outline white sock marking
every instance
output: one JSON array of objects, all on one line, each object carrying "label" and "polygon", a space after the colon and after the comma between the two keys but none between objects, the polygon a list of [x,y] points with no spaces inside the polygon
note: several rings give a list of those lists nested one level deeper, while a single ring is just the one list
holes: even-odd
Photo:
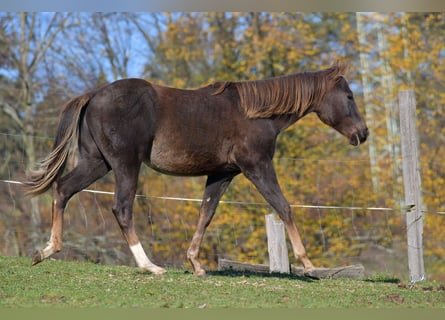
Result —
[{"label": "white sock marking", "polygon": [[162,268],[157,266],[149,260],[140,242],[139,241],[136,245],[130,246],[130,250],[131,250],[135,258],[137,264],[139,268],[146,270],[148,270],[154,273],[163,273],[166,271]]}]

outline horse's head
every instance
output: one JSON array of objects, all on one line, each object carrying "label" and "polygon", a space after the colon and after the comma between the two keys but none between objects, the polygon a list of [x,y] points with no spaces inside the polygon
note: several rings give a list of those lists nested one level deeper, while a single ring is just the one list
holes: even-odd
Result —
[{"label": "horse's head", "polygon": [[351,145],[357,146],[365,142],[369,134],[369,132],[363,117],[360,113],[355,103],[352,91],[351,91],[347,82],[343,77],[339,77],[332,88],[327,91],[320,103],[314,110],[322,122],[332,127],[349,139]]}]

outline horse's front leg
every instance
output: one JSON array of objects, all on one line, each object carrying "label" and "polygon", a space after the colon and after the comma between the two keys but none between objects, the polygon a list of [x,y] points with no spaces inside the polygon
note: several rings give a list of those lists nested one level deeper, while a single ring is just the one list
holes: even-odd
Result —
[{"label": "horse's front leg", "polygon": [[220,175],[208,176],[205,188],[203,199],[200,210],[198,223],[189,248],[187,252],[187,256],[191,263],[196,276],[205,276],[206,273],[198,259],[199,249],[206,229],[210,223],[214,215],[220,199],[226,190],[233,178],[235,174],[230,174],[228,175]]},{"label": "horse's front leg", "polygon": [[256,187],[261,194],[276,211],[284,223],[287,232],[292,245],[293,251],[296,259],[301,261],[304,267],[304,273],[309,276],[314,267],[308,257],[300,236],[299,232],[292,216],[291,209],[281,190],[271,160],[262,160],[255,163],[245,164],[241,167],[242,171],[245,175]]}]

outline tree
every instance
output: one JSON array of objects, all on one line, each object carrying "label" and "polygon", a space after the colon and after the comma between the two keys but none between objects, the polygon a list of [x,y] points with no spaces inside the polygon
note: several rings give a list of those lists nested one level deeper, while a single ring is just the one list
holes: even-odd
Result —
[{"label": "tree", "polygon": [[[59,13],[40,15],[36,13],[22,13],[18,14],[6,13],[1,15],[2,43],[2,59],[4,63],[4,70],[13,76],[16,91],[14,101],[2,99],[0,100],[2,112],[9,116],[13,124],[22,135],[24,149],[28,166],[34,165],[36,159],[34,138],[36,131],[34,117],[39,98],[44,86],[42,81],[41,66],[46,54],[57,37],[66,26],[69,19],[69,15]],[[35,230],[38,230],[41,220],[37,199],[31,199],[31,223]]]},{"label": "tree", "polygon": [[[382,252],[393,250],[404,236],[400,214],[396,214],[401,197],[397,143],[397,90],[414,87],[417,101],[424,197],[428,212],[444,211],[445,169],[440,160],[445,156],[444,96],[442,92],[444,77],[444,21],[442,13],[393,13],[389,14],[321,13],[183,13],[170,13],[94,13],[50,14],[0,13],[0,126],[3,134],[16,134],[15,139],[4,136],[2,172],[16,177],[16,170],[23,172],[23,161],[26,155],[27,166],[51,150],[58,114],[65,101],[92,88],[123,77],[141,77],[155,83],[184,88],[194,88],[216,81],[251,80],[324,68],[341,59],[350,64],[347,76],[359,107],[365,114],[372,133],[367,145],[358,149],[349,147],[344,139],[310,115],[280,135],[274,159],[282,189],[290,202],[297,205],[293,212],[300,226],[309,254],[317,265],[330,266],[350,262],[370,246]],[[201,198],[205,178],[172,178],[143,168],[134,209],[141,241],[152,244],[154,261],[178,266],[186,261],[185,253],[196,224],[199,203],[192,201],[171,201],[156,197]],[[245,204],[221,204],[203,243],[202,258],[213,268],[220,257],[264,263],[267,257],[263,214],[272,212],[270,206],[249,204],[265,202],[247,179],[240,176],[234,180],[223,199],[238,201]],[[132,260],[109,210],[111,197],[82,193],[70,202],[66,217],[71,225],[66,239],[71,241],[68,256],[100,262],[128,263]],[[427,214],[425,226],[425,249],[435,270],[444,269],[436,262],[444,259],[443,238],[439,235],[442,215]],[[27,208],[11,188],[9,200],[1,204],[7,214],[8,225],[16,226],[19,236],[30,232],[23,222]],[[113,191],[113,177],[110,175],[90,188]],[[354,207],[383,206],[395,209],[381,212],[346,209]],[[41,210],[51,211],[49,197],[43,196],[39,203]],[[330,205],[337,209],[301,208],[299,204]],[[26,252],[19,241],[11,241],[19,253]],[[11,233],[4,222],[0,222],[0,232]]]}]

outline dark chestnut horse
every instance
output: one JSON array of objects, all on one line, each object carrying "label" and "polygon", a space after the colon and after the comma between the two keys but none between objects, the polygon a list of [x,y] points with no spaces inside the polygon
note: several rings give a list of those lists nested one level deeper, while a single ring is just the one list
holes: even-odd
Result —
[{"label": "dark chestnut horse", "polygon": [[[242,173],[251,181],[284,222],[296,258],[301,261],[308,275],[314,267],[307,255],[287,202],[281,191],[272,162],[278,134],[310,112],[315,112],[322,122],[332,127],[348,138],[351,145],[358,145],[364,142],[368,135],[368,129],[354,101],[353,95],[344,77],[345,65],[336,64],[329,68],[319,71],[298,73],[259,81],[229,82],[216,83],[196,90],[183,90],[155,85],[140,79],[125,79],[114,82],[80,96],[68,102],[62,111],[53,150],[39,165],[38,169],[30,172],[24,186],[27,194],[34,196],[46,191],[54,184],[51,237],[46,247],[33,255],[32,265],[36,264],[62,249],[62,232],[64,208],[71,197],[110,171],[114,170],[116,185],[112,210],[139,267],[155,274],[163,274],[165,270],[151,262],[142,248],[133,224],[132,210],[141,163],[165,174],[188,176],[206,175],[207,179],[196,230],[187,253],[196,275],[201,276],[206,274],[198,259],[199,250],[206,228],[210,223],[220,199],[234,177]],[[78,147],[79,157],[74,169],[63,175],[66,162],[74,147]]]}]

